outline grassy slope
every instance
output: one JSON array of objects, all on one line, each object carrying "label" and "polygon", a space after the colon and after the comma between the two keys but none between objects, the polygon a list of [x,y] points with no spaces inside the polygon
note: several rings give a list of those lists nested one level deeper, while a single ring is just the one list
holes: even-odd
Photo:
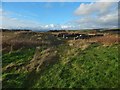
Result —
[{"label": "grassy slope", "polygon": [[[50,43],[49,48],[53,47],[54,50],[57,50],[57,54],[59,57],[56,63],[57,64],[49,65],[42,71],[38,72],[36,71],[32,72],[26,71],[22,71],[16,70],[16,66],[19,70],[19,65],[29,63],[32,59],[35,53],[35,48],[30,48],[32,49],[27,48],[19,49],[10,53],[7,53],[2,56],[3,65],[3,69],[8,66],[11,68],[6,69],[6,71],[3,70],[3,76],[2,74],[3,80],[3,88],[7,88],[12,87],[12,88],[17,87],[15,88],[23,87],[32,88],[32,87],[36,88],[49,87],[55,87],[59,88],[66,87],[72,88],[73,87],[109,87],[107,88],[114,87],[118,87],[118,48],[117,48],[119,45],[104,46],[100,44],[93,44],[91,45],[87,48],[83,50],[80,49],[82,48],[71,46],[64,44],[56,39],[52,36],[50,35],[46,35],[49,36],[45,38],[45,42],[47,39],[47,43],[50,39],[51,40]],[[52,53],[54,52],[50,52],[47,54]],[[40,39],[39,43],[41,41]],[[61,44],[63,45],[58,45]],[[13,67],[14,65],[14,69]]]},{"label": "grassy slope", "polygon": [[[68,46],[59,46],[58,49],[60,57],[59,62],[58,62],[52,66],[51,65],[47,67],[45,71],[42,74],[38,73],[39,78],[33,83],[31,82],[33,85],[34,86],[28,86],[31,87],[37,88],[46,87],[58,87],[56,88],[63,87],[70,87],[68,88],[77,87],[109,87],[117,87],[118,85],[118,48],[117,50],[118,45],[114,45],[106,47],[105,47],[101,45],[93,44],[86,49],[82,51],[79,49],[72,48]],[[21,72],[11,71],[11,72],[3,74],[3,83],[4,87],[24,87],[24,85],[23,84],[26,78],[29,74],[29,72]],[[32,50],[30,54],[29,52],[26,56],[24,52],[20,54],[18,54],[19,58],[19,59],[17,57],[14,57],[13,53],[4,55],[3,58],[5,61],[8,56],[10,61],[12,57],[13,62],[15,62],[17,58],[18,61],[24,59],[23,53],[26,57],[26,60],[31,57],[33,51]],[[34,75],[30,77],[32,78],[35,77]]]},{"label": "grassy slope", "polygon": [[[6,67],[6,66],[11,64],[12,63],[16,67],[20,68],[17,66],[20,64],[24,64],[29,62],[33,57],[35,50],[35,48],[30,48],[32,49],[27,48],[25,49],[23,49],[11,52],[11,53],[4,54],[2,58],[3,68]],[[3,71],[3,75],[2,80],[3,78],[3,88],[10,88],[17,87],[17,88],[21,87],[21,86],[25,79],[28,73],[29,72],[19,72],[14,68],[10,68],[10,72],[9,70],[8,72],[9,68],[5,71]]]},{"label": "grassy slope", "polygon": [[[78,54],[74,56],[75,55],[69,56],[65,56],[66,54],[66,52],[64,52],[65,48],[63,51],[61,51],[63,55],[61,60],[56,64],[54,65],[44,72],[37,82],[34,87],[38,88],[45,87],[70,87],[68,88],[77,87],[109,87],[117,87],[118,85],[118,52],[117,45],[115,45],[107,47],[99,46],[95,45],[91,45],[89,48],[81,52],[79,49],[75,52],[78,52]],[[68,48],[67,48],[67,49],[71,50]]]}]

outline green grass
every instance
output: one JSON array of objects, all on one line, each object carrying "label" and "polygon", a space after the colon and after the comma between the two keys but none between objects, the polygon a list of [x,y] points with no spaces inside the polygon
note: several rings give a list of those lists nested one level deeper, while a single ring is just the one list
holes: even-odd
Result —
[{"label": "green grass", "polygon": [[14,51],[10,53],[4,54],[2,57],[2,66],[4,67],[9,64],[12,63],[18,64],[19,63],[24,63],[32,59],[33,56],[35,51],[35,48],[25,48],[27,49],[22,49],[15,51]]},{"label": "green grass", "polygon": [[[2,66],[5,67],[11,63],[15,64],[16,65],[22,63],[22,64],[26,63],[32,59],[35,52],[35,48],[24,48],[16,51],[14,51],[10,53],[4,54],[2,57]],[[3,81],[2,80],[3,88],[17,88],[22,87],[22,85],[27,75],[27,72],[17,72],[14,68],[12,69],[10,70],[12,71],[6,72],[3,71],[2,77]]]},{"label": "green grass", "polygon": [[48,88],[55,87],[59,88],[61,87],[66,88],[71,88],[75,87],[78,88],[83,87],[81,88],[89,87],[87,88],[93,87],[104,88],[102,87],[107,88],[118,87],[118,50],[117,45],[106,47],[94,45],[91,45],[90,47],[82,52],[80,50],[77,56],[68,59],[69,61],[69,62],[64,64],[60,62],[64,62],[65,59],[66,61],[66,57],[58,62],[58,63],[54,65],[44,72],[37,82],[34,86],[34,87],[39,88],[37,87],[41,88],[50,87]]},{"label": "green grass", "polygon": [[3,78],[2,85],[3,83],[3,88],[22,88],[23,84],[24,80],[25,81],[27,74],[28,73],[7,73],[5,74],[4,74],[2,78]]},{"label": "green grass", "polygon": [[[23,71],[19,71],[14,68],[11,68],[10,72],[9,70],[3,71],[2,76],[2,82],[3,88],[22,88],[26,86],[24,84],[29,82],[25,80],[30,76],[28,75],[32,73],[31,72],[25,71],[21,70]],[[29,63],[29,61],[31,61],[35,53],[35,49],[34,47],[32,48],[26,48],[20,49],[16,51],[14,51],[10,53],[4,54],[2,57],[2,61],[3,59],[2,63],[3,65],[1,66],[5,67],[10,64],[12,63],[17,66],[14,66],[19,68],[19,64],[24,64],[22,65]],[[44,51],[42,50],[46,49],[46,46],[41,46],[40,49],[40,51]],[[33,75],[32,77],[34,77]]]},{"label": "green grass", "polygon": [[[59,57],[58,59],[59,61],[55,63],[57,64],[47,66],[45,70],[41,72],[16,72],[12,72],[4,73],[3,76],[3,87],[6,88],[22,87],[35,88],[53,88],[51,87],[60,88],[87,88],[108,88],[117,87],[119,86],[118,79],[118,46],[120,45],[105,46],[107,47],[100,45],[102,44],[95,44],[97,43],[90,45],[87,49],[83,50],[76,48],[71,47],[66,45],[57,46],[56,49],[58,52]],[[3,55],[3,66],[5,66],[9,64],[10,63],[24,63],[28,61],[33,57],[35,49],[23,49],[25,50],[20,50],[13,52],[12,53]],[[31,81],[33,82],[29,82],[30,81]]]}]

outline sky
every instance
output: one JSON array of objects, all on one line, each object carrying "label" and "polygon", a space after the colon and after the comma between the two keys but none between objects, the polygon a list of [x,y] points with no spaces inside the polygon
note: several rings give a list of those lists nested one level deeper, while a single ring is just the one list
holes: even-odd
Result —
[{"label": "sky", "polygon": [[14,29],[23,29],[42,30],[53,30],[57,29],[62,30],[66,29],[73,30],[89,29],[102,28],[118,28],[118,3],[116,2],[2,2],[2,5],[0,5],[0,13],[3,13],[1,14],[0,15],[0,22],[2,19],[2,26],[0,26],[1,28]]}]

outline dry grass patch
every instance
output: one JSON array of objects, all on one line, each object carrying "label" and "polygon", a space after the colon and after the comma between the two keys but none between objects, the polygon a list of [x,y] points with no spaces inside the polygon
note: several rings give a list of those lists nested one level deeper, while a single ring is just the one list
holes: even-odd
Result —
[{"label": "dry grass patch", "polygon": [[96,42],[101,43],[105,45],[107,45],[118,44],[120,41],[120,37],[117,36],[119,35],[106,35],[102,37],[96,37],[89,39],[89,42]]},{"label": "dry grass patch", "polygon": [[75,48],[81,48],[83,50],[87,48],[90,44],[91,43],[86,42],[88,41],[84,39],[81,39],[77,40],[69,40],[68,42],[69,46],[71,46]]}]

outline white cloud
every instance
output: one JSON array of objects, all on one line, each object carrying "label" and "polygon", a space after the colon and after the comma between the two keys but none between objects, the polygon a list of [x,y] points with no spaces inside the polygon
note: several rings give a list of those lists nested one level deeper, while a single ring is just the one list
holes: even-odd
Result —
[{"label": "white cloud", "polygon": [[73,29],[74,26],[69,25],[55,24],[41,24],[37,22],[28,20],[23,20],[16,18],[12,18],[5,15],[6,16],[2,16],[0,20],[1,22],[2,20],[2,27],[0,24],[0,27],[8,29],[24,29],[39,30],[53,30],[68,29]]},{"label": "white cloud", "polygon": [[81,16],[81,18],[77,20],[74,20],[74,22],[80,26],[82,28],[117,28],[118,26],[118,3],[112,2],[103,2],[103,0],[100,0],[100,2],[90,3],[86,3],[88,4],[84,3],[80,4],[80,6],[75,10],[74,14],[80,16]]},{"label": "white cloud", "polygon": [[54,28],[54,24],[50,24],[50,27],[53,28]]},{"label": "white cloud", "polygon": [[88,15],[96,13],[101,14],[103,14],[109,12],[111,6],[117,3],[113,2],[98,2],[92,3],[94,2],[90,3],[87,4],[85,3],[80,4],[80,6],[76,9],[74,13],[76,14],[74,15]]},{"label": "white cloud", "polygon": [[34,28],[39,27],[39,23],[32,21],[26,20],[22,20],[15,18],[8,17],[4,16],[1,17],[2,25],[1,27],[0,25],[0,27],[4,28],[13,29],[36,29]]},{"label": "white cloud", "polygon": [[8,29],[37,29],[42,28],[40,25],[40,23],[35,21],[29,20],[27,20],[16,18],[11,17],[11,14],[14,14],[18,16],[25,17],[21,14],[19,14],[12,12],[6,11],[1,8],[0,9],[0,19],[1,23],[0,21],[0,27]]},{"label": "white cloud", "polygon": [[10,17],[11,14],[16,14],[18,16],[20,15],[13,12],[7,12],[1,9],[0,8],[0,12],[4,12],[3,13],[0,17],[0,21],[2,21],[2,24],[0,24],[0,27],[8,29],[25,29],[40,30],[47,30],[58,29],[62,29],[62,25],[58,24],[47,24],[49,25],[45,24],[41,24],[40,22],[30,20],[26,20],[17,18]]},{"label": "white cloud", "polygon": [[82,29],[82,27],[85,28],[117,28],[118,24],[118,12],[116,11],[117,12],[107,14],[103,16],[89,17],[82,17],[81,19],[73,21],[75,22],[75,23],[81,26]]}]

